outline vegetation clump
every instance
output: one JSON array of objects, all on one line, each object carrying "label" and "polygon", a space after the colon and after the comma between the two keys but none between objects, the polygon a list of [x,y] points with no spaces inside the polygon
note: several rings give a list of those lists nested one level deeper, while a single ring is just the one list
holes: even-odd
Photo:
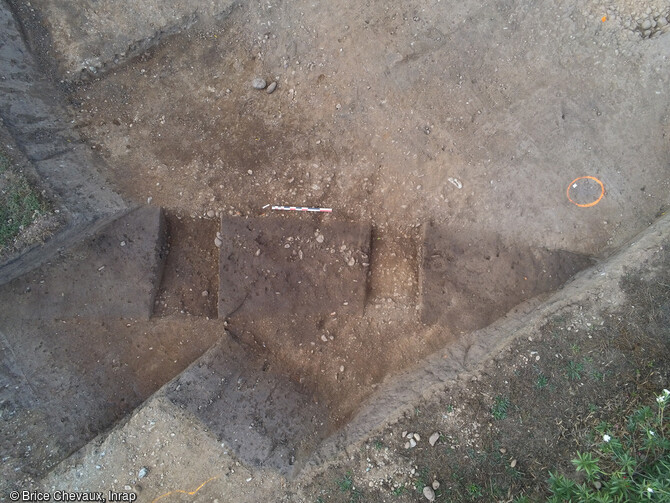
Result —
[{"label": "vegetation clump", "polygon": [[653,407],[645,406],[635,411],[622,424],[614,425],[603,422],[597,428],[599,442],[586,452],[578,452],[576,458],[572,460],[577,472],[582,475],[582,482],[577,482],[563,475],[550,473],[549,482],[551,494],[548,503],[577,502],[612,503],[619,502],[670,501],[670,432],[664,410],[670,402],[670,391],[666,389],[657,397]]},{"label": "vegetation clump", "polygon": [[41,215],[47,212],[48,208],[47,203],[22,174],[11,169],[11,163],[8,157],[4,152],[0,151],[0,252],[11,246],[17,236]]}]

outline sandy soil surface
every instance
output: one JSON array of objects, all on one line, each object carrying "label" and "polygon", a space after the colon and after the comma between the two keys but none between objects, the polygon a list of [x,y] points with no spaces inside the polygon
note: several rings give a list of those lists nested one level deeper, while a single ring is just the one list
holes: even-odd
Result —
[{"label": "sandy soil surface", "polygon": [[[221,24],[167,38],[164,43],[116,70],[72,89],[72,110],[82,132],[110,161],[114,185],[141,203],[151,196],[154,203],[199,215],[210,209],[254,214],[266,203],[333,206],[338,216],[355,220],[366,219],[397,234],[408,227],[434,220],[461,234],[497,233],[512,241],[591,254],[620,245],[649,223],[667,199],[667,127],[667,36],[643,39],[623,26],[624,16],[602,23],[595,4],[572,7],[547,1],[537,5],[418,2],[397,6],[385,2],[354,6],[302,2],[243,5]],[[575,206],[565,198],[570,181],[586,174],[602,179],[608,196],[587,212]],[[279,83],[271,96],[250,86],[255,76]]]}]

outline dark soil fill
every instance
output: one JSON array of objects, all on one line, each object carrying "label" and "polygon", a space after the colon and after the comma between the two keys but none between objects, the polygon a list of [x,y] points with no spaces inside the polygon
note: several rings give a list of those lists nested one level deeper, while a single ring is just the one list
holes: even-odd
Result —
[{"label": "dark soil fill", "polygon": [[422,284],[422,320],[427,324],[441,323],[457,334],[472,331],[486,326],[507,312],[516,305],[537,295],[554,291],[579,271],[593,265],[593,260],[586,256],[562,250],[549,250],[541,248],[531,248],[520,243],[509,244],[499,235],[470,232],[431,225],[426,229]]},{"label": "dark soil fill", "polygon": [[218,221],[204,218],[193,218],[168,212],[166,216],[168,239],[168,251],[164,271],[154,309],[154,316],[162,317],[170,315],[188,315],[206,317],[214,320],[217,316],[218,268],[218,250],[215,245],[214,240],[218,227]]}]

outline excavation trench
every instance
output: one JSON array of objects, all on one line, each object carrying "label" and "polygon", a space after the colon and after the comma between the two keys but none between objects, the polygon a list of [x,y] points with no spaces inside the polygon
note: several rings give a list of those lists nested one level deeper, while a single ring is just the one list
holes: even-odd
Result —
[{"label": "excavation trench", "polygon": [[223,216],[219,226],[214,220],[168,216],[170,250],[154,316],[217,317],[212,311],[213,298],[218,299],[218,322],[234,340],[218,345],[168,387],[167,398],[196,417],[246,463],[292,475],[322,440],[344,426],[363,402],[385,378],[407,368],[465,334],[488,325],[523,301],[554,291],[577,272],[593,264],[590,258],[572,253],[506,245],[499,236],[461,237],[447,229],[431,225],[402,234],[375,231],[368,225],[314,215],[297,213],[282,215],[263,214],[255,217]]}]

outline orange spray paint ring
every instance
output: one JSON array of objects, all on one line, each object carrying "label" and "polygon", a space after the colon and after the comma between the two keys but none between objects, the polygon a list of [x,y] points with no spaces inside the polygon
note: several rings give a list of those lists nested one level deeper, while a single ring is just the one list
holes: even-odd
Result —
[{"label": "orange spray paint ring", "polygon": [[[601,181],[596,178],[592,176],[581,176],[572,181],[568,186],[566,193],[568,200],[574,204],[579,207],[585,208],[594,206],[600,202],[604,195],[605,191],[604,185]],[[589,179],[594,181],[600,186],[601,190],[599,197],[594,201],[590,203],[586,204],[581,204],[574,201],[570,196],[570,190],[573,185],[577,182],[583,179]]]}]

